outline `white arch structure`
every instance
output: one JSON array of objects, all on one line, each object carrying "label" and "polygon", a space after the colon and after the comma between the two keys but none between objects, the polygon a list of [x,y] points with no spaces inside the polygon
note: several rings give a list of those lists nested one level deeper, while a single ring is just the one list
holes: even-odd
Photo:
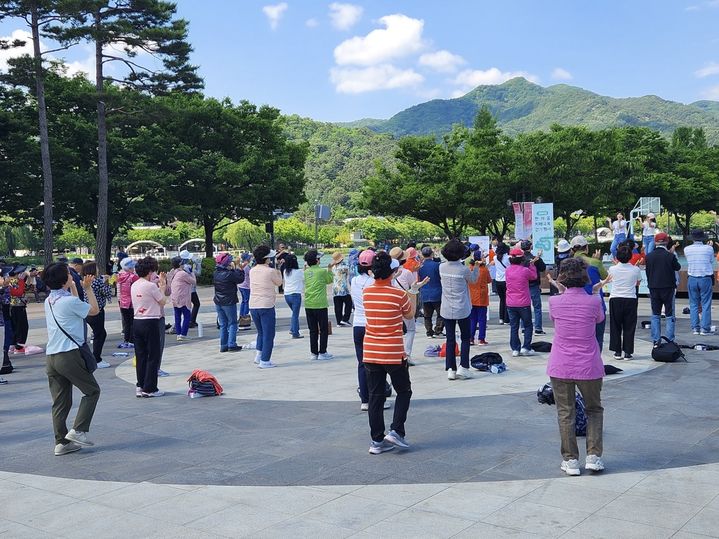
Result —
[{"label": "white arch structure", "polygon": [[[206,243],[204,238],[194,238],[188,240],[184,242],[178,247],[178,251],[182,251],[184,249],[189,245],[195,243],[200,243],[200,250],[204,252],[204,247]],[[213,243],[213,252],[217,252],[217,247]]]},{"label": "white arch structure", "polygon": [[[164,246],[158,242],[151,240],[141,240],[134,242],[127,246],[127,250],[128,254],[133,255],[142,254],[143,252],[139,247],[144,245],[151,246],[151,249],[145,249],[145,253],[149,250],[157,250],[161,249],[164,255],[166,251]],[[137,249],[137,252],[133,253],[133,249]]]}]

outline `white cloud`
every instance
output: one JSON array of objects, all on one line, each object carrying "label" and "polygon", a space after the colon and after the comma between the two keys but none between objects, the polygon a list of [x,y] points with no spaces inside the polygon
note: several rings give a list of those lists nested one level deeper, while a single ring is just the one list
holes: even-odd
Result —
[{"label": "white cloud", "polygon": [[473,88],[480,85],[496,85],[501,84],[513,78],[522,77],[533,83],[538,83],[540,79],[536,76],[524,71],[504,72],[495,67],[485,70],[473,70],[469,69],[461,71],[453,81],[455,85],[465,88],[468,91]]},{"label": "white cloud", "polygon": [[310,18],[305,21],[305,25],[310,28],[314,28],[318,26],[319,26],[319,21],[315,18]]},{"label": "white cloud", "polygon": [[551,73],[551,77],[553,80],[568,81],[573,79],[572,74],[568,71],[560,67],[556,67]]},{"label": "white cloud", "polygon": [[363,7],[356,5],[335,2],[329,5],[330,12],[329,16],[333,27],[340,30],[348,30],[359,21],[363,13]]},{"label": "white cloud", "polygon": [[467,62],[460,56],[452,53],[446,50],[441,50],[435,52],[422,54],[419,59],[419,63],[436,71],[449,73],[454,72],[462,65]]},{"label": "white cloud", "polygon": [[451,94],[451,98],[457,98],[461,97],[466,94],[468,90],[460,89],[456,90],[454,90]]},{"label": "white cloud", "polygon": [[364,37],[357,36],[344,41],[334,49],[334,57],[337,65],[353,65],[370,66],[385,63],[393,59],[400,58],[420,51],[424,46],[422,39],[422,33],[424,24],[423,20],[411,18],[401,14],[395,14],[382,17],[378,21],[386,28],[373,30]]},{"label": "white cloud", "polygon": [[330,72],[330,79],[338,93],[356,94],[380,90],[416,86],[424,81],[424,77],[420,74],[411,69],[400,69],[390,64],[383,64],[364,68],[332,68]]},{"label": "white cloud", "polygon": [[[33,55],[32,35],[27,31],[20,29],[16,29],[8,36],[0,36],[0,40],[7,41],[11,44],[17,40],[26,42],[23,46],[15,47],[5,50],[0,50],[0,71],[6,71],[8,68],[8,60],[27,54]],[[41,43],[41,49],[46,49],[46,47]]]},{"label": "white cloud", "polygon": [[287,9],[289,5],[285,2],[273,5],[267,5],[262,8],[263,13],[267,16],[271,29],[275,30],[278,26],[280,20],[284,13]]},{"label": "white cloud", "polygon": [[699,78],[704,78],[710,76],[719,74],[719,63],[711,62],[704,67],[694,72],[694,75]]},{"label": "white cloud", "polygon": [[710,88],[709,88],[702,92],[702,97],[706,99],[717,101],[719,101],[719,85],[717,85]]}]

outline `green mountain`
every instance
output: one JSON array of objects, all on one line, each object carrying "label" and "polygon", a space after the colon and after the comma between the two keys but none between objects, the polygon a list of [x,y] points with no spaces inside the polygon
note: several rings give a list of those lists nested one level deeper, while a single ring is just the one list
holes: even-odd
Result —
[{"label": "green mountain", "polygon": [[486,105],[498,121],[505,133],[512,135],[523,132],[548,129],[552,124],[581,125],[596,129],[615,126],[639,126],[652,128],[668,135],[678,126],[703,127],[710,143],[719,143],[719,102],[701,101],[688,105],[665,100],[653,95],[635,98],[613,98],[599,95],[577,87],[561,84],[545,88],[521,78],[515,78],[500,85],[480,86],[459,98],[443,100],[434,100],[411,107],[382,122],[369,122],[364,125],[377,132],[390,134],[396,137],[407,135],[439,135],[449,132],[453,124],[471,125],[475,115],[481,106]]}]

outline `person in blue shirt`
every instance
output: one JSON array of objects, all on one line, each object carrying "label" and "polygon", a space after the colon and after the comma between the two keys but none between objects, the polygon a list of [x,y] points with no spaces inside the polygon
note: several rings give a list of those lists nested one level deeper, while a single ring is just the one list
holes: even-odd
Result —
[{"label": "person in blue shirt", "polygon": [[[433,248],[429,246],[425,246],[420,250],[423,258],[418,273],[418,282],[430,277],[428,283],[420,289],[420,297],[423,307],[425,329],[428,337],[442,336],[444,327],[444,321],[440,314],[442,292],[442,288],[439,271],[440,262],[434,258]],[[436,321],[433,326],[432,318],[436,312]]]},{"label": "person in blue shirt", "polygon": [[[100,311],[92,286],[93,276],[88,274],[80,283],[87,298],[87,303],[80,299],[74,280],[70,274],[68,266],[63,263],[54,263],[47,266],[43,273],[43,279],[51,291],[45,302],[45,314],[48,339],[46,350],[46,369],[52,401],[52,417],[56,444],[54,450],[56,456],[64,455],[94,444],[88,440],[87,435],[100,395],[100,388],[93,374],[88,371],[78,346],[84,343],[85,320],[87,316],[96,316]],[[73,386],[78,388],[83,394],[77,413],[73,428],[68,432],[66,421],[72,406]]]}]

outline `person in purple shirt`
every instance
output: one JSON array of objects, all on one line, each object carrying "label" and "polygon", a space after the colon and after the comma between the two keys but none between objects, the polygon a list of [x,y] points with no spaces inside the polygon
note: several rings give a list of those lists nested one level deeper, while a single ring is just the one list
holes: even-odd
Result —
[{"label": "person in purple shirt", "polygon": [[597,293],[588,295],[583,288],[590,282],[587,270],[588,266],[581,258],[570,258],[562,262],[558,279],[560,294],[549,298],[549,315],[554,324],[555,332],[546,372],[550,377],[557,409],[563,461],[561,465],[562,471],[573,476],[580,476],[579,453],[575,431],[575,392],[578,388],[584,398],[587,422],[585,470],[600,471],[605,468],[601,458],[603,451],[603,409],[601,401],[601,393],[604,371],[599,345],[595,336],[595,325],[605,320],[605,316],[601,301]]}]

